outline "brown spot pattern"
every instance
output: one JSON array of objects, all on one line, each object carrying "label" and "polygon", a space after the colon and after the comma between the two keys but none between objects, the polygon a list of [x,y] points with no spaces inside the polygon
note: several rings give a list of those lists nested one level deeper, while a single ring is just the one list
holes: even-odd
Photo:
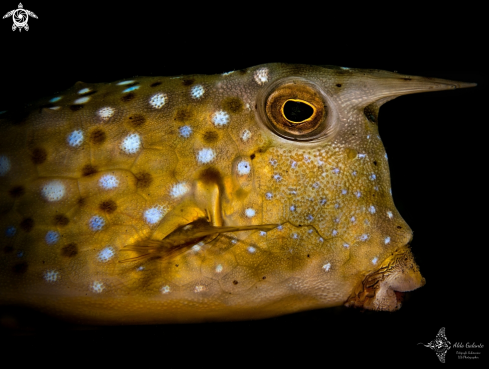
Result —
[{"label": "brown spot pattern", "polygon": [[54,223],[56,226],[60,226],[62,227],[68,225],[70,221],[69,220],[65,215],[61,214],[56,214],[54,218]]},{"label": "brown spot pattern", "polygon": [[110,214],[116,211],[117,209],[117,204],[112,200],[108,200],[101,202],[99,205],[99,209],[109,214]]},{"label": "brown spot pattern", "polygon": [[29,232],[33,229],[34,225],[34,220],[31,218],[25,218],[21,221],[20,226],[20,228],[24,230],[25,232]]},{"label": "brown spot pattern", "polygon": [[137,187],[140,188],[147,188],[152,184],[153,180],[152,176],[150,173],[146,172],[140,172],[135,175],[137,180]]},{"label": "brown spot pattern", "polygon": [[82,105],[70,105],[69,108],[74,112],[78,111],[82,109],[83,109],[84,106]]},{"label": "brown spot pattern", "polygon": [[143,115],[139,114],[135,114],[135,115],[129,117],[129,121],[132,127],[137,128],[141,126],[145,123],[146,119]]},{"label": "brown spot pattern", "polygon": [[34,148],[31,154],[31,160],[34,164],[38,165],[42,164],[46,161],[47,157],[47,151],[43,148]]},{"label": "brown spot pattern", "polygon": [[182,107],[178,109],[177,108],[174,119],[178,121],[184,122],[189,120],[192,119],[193,115],[193,114],[192,110],[188,107]]},{"label": "brown spot pattern", "polygon": [[219,134],[215,131],[205,131],[203,135],[203,140],[207,143],[213,143],[219,140]]},{"label": "brown spot pattern", "polygon": [[19,185],[20,186],[15,186],[10,189],[9,193],[11,197],[16,198],[23,196],[25,194],[25,190],[24,187]]},{"label": "brown spot pattern", "polygon": [[241,100],[237,97],[229,97],[225,99],[224,99],[222,103],[222,105],[223,109],[229,112],[234,113],[240,113],[243,109],[243,104]]},{"label": "brown spot pattern", "polygon": [[129,93],[129,94],[122,96],[121,99],[122,102],[128,102],[134,99],[135,98],[135,94],[133,93]]},{"label": "brown spot pattern", "polygon": [[158,86],[162,84],[162,82],[158,81],[153,83],[149,86],[151,87],[155,87]]},{"label": "brown spot pattern", "polygon": [[103,144],[106,140],[106,133],[101,129],[96,129],[92,131],[90,135],[90,140],[93,144],[98,145],[99,145]]},{"label": "brown spot pattern", "polygon": [[89,176],[94,174],[98,172],[97,171],[95,167],[90,164],[86,164],[82,169],[82,176]]},{"label": "brown spot pattern", "polygon": [[70,243],[62,248],[61,251],[61,255],[67,257],[73,257],[77,255],[78,253],[78,249],[76,243]]},{"label": "brown spot pattern", "polygon": [[196,81],[192,78],[188,78],[190,79],[183,79],[182,81],[182,85],[187,86],[193,85],[192,84]]}]

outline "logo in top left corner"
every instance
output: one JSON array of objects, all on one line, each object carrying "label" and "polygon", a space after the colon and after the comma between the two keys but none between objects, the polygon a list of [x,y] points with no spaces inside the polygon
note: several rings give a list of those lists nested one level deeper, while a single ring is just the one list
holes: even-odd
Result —
[{"label": "logo in top left corner", "polygon": [[37,19],[38,17],[31,11],[24,9],[22,3],[19,3],[18,8],[8,12],[8,13],[3,16],[3,19],[12,16],[13,20],[13,24],[12,29],[14,31],[18,28],[20,32],[23,28],[27,31],[30,29],[27,23],[30,16]]}]

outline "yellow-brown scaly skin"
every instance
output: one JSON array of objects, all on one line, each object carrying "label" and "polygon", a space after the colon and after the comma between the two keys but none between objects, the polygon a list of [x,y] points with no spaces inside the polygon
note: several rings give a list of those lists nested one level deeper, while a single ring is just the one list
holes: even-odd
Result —
[{"label": "yellow-brown scaly skin", "polygon": [[[153,323],[251,319],[344,304],[379,310],[397,310],[400,306],[394,291],[410,291],[425,284],[408,248],[413,233],[397,211],[392,201],[387,157],[377,130],[378,107],[387,101],[402,94],[471,86],[461,83],[400,75],[388,72],[302,65],[267,64],[228,74],[212,76],[142,77],[128,83],[77,84],[54,101],[54,95],[31,105],[28,110],[3,113],[0,117],[3,132],[0,138],[0,225],[2,244],[0,263],[0,303],[5,304],[24,304],[71,319],[99,323]],[[326,108],[323,126],[312,141],[299,142],[276,132],[266,110],[267,97],[284,83],[313,89]],[[136,251],[124,251],[125,246],[148,240],[162,240],[177,228],[204,218],[214,227],[272,224],[279,226],[267,232],[258,230],[224,233],[205,245],[201,243],[176,257],[165,257],[164,252],[134,261],[120,262],[140,255]]]}]

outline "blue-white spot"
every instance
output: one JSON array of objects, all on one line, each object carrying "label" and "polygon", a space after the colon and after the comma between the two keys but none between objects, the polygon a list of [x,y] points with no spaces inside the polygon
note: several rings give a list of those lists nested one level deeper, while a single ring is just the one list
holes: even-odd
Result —
[{"label": "blue-white spot", "polygon": [[249,246],[247,249],[249,253],[254,253],[256,252],[256,248],[252,246]]},{"label": "blue-white spot", "polygon": [[360,240],[363,241],[367,240],[368,239],[368,235],[367,234],[363,234],[360,236]]},{"label": "blue-white spot", "polygon": [[281,226],[280,224],[277,228],[277,230],[282,230],[283,228],[282,224]]},{"label": "blue-white spot", "polygon": [[352,216],[350,220],[351,222],[355,222],[355,220],[356,220],[354,216]]},{"label": "blue-white spot", "polygon": [[297,166],[297,162],[293,160],[291,162],[291,168],[295,169]]},{"label": "blue-white spot", "polygon": [[357,171],[354,170],[352,173],[352,175],[356,176],[357,175]]},{"label": "blue-white spot", "polygon": [[375,207],[372,205],[369,207],[369,212],[372,214],[374,214],[376,211]]},{"label": "blue-white spot", "polygon": [[358,154],[358,157],[361,158],[365,158],[366,154]]},{"label": "blue-white spot", "polygon": [[273,194],[269,192],[268,191],[265,195],[265,196],[267,200],[271,200],[273,198]]},{"label": "blue-white spot", "polygon": [[62,96],[57,96],[59,97],[55,97],[49,100],[50,103],[53,103],[58,101],[62,99]]},{"label": "blue-white spot", "polygon": [[343,247],[348,248],[349,248],[349,244],[348,243],[344,243],[343,246]]},{"label": "blue-white spot", "polygon": [[241,135],[241,139],[245,142],[252,136],[251,132],[247,129],[246,129],[242,131]]},{"label": "blue-white spot", "polygon": [[295,211],[296,209],[297,208],[293,205],[291,206],[290,207],[290,211]]},{"label": "blue-white spot", "polygon": [[166,213],[166,209],[161,206],[162,205],[158,205],[154,207],[149,209],[144,212],[144,217],[147,223],[152,224],[159,222]]},{"label": "blue-white spot", "polygon": [[104,189],[109,190],[107,189],[112,189],[118,187],[119,183],[118,179],[113,175],[103,175],[99,180],[99,186],[100,186]]},{"label": "blue-white spot", "polygon": [[141,140],[139,134],[135,133],[132,133],[125,137],[122,143],[121,144],[121,149],[128,154],[133,154],[139,151],[139,150],[141,146]]},{"label": "blue-white spot", "polygon": [[109,246],[107,247],[106,247],[98,253],[98,260],[102,262],[106,262],[110,260],[115,254],[115,252],[113,248]]},{"label": "blue-white spot", "polygon": [[260,231],[260,236],[266,236],[266,232],[264,231]]},{"label": "blue-white spot", "polygon": [[171,292],[171,290],[170,286],[166,285],[164,286],[160,289],[160,290],[162,294],[166,294],[170,292]]},{"label": "blue-white spot", "polygon": [[263,67],[265,68],[260,68],[255,71],[254,74],[254,80],[255,80],[257,84],[262,85],[268,82],[269,75],[269,71],[268,68]]},{"label": "blue-white spot", "polygon": [[217,273],[221,273],[223,269],[223,266],[220,264],[218,264],[215,269],[215,270]]},{"label": "blue-white spot", "polygon": [[196,99],[200,99],[204,94],[205,90],[203,86],[201,85],[196,85],[192,87],[190,93],[192,98]]},{"label": "blue-white spot", "polygon": [[312,221],[314,219],[312,215],[310,213],[307,217],[308,221]]},{"label": "blue-white spot", "polygon": [[333,230],[332,233],[333,236],[336,236],[338,234],[337,230]]},{"label": "blue-white spot", "polygon": [[375,265],[377,263],[378,259],[379,258],[375,257],[372,259],[372,263]]},{"label": "blue-white spot", "polygon": [[125,80],[127,81],[122,81],[116,84],[119,85],[125,85],[130,84],[136,82],[133,80]]},{"label": "blue-white spot", "polygon": [[16,229],[14,226],[11,226],[7,227],[7,228],[5,232],[6,237],[13,237],[16,233],[17,230]]},{"label": "blue-white spot", "polygon": [[255,216],[256,214],[255,210],[252,208],[247,208],[245,211],[245,213],[246,217],[251,218]]},{"label": "blue-white spot", "polygon": [[371,174],[369,178],[371,179],[369,180],[375,180],[376,179],[376,175],[375,174]]},{"label": "blue-white spot", "polygon": [[45,236],[45,240],[48,245],[52,245],[57,243],[59,239],[59,233],[55,231],[48,231]]},{"label": "blue-white spot", "polygon": [[58,180],[54,180],[49,182],[42,188],[42,194],[45,199],[50,202],[53,202],[61,200],[64,197],[65,193],[65,187],[63,183]]},{"label": "blue-white spot", "polygon": [[188,192],[190,188],[189,187],[186,182],[181,182],[183,183],[179,183],[173,186],[170,193],[173,198],[177,198],[182,196]]},{"label": "blue-white spot", "polygon": [[100,109],[99,109],[97,113],[100,118],[105,121],[109,120],[114,114],[115,110],[111,107],[104,107]]},{"label": "blue-white spot", "polygon": [[244,161],[239,162],[237,166],[237,171],[240,176],[249,174],[251,169],[250,163],[248,161],[242,160]]},{"label": "blue-white spot", "polygon": [[339,168],[335,168],[332,170],[334,172],[332,173],[339,174],[340,171]]},{"label": "blue-white spot", "polygon": [[294,239],[298,239],[298,234],[296,233],[294,233],[290,236]]},{"label": "blue-white spot", "polygon": [[11,167],[11,163],[8,157],[3,155],[1,156],[0,157],[0,176],[4,176],[6,173],[10,171]]},{"label": "blue-white spot", "polygon": [[162,93],[157,93],[159,94],[153,95],[150,99],[150,105],[157,109],[159,109],[163,107],[165,105],[167,97],[166,94]]},{"label": "blue-white spot", "polygon": [[89,225],[93,232],[94,231],[98,231],[102,229],[105,225],[105,220],[101,217],[97,215],[95,216],[93,216],[89,221]]},{"label": "blue-white spot", "polygon": [[216,112],[212,115],[212,121],[214,124],[214,125],[218,127],[226,125],[229,121],[229,114],[226,112],[221,110]]},{"label": "blue-white spot", "polygon": [[388,159],[387,153],[386,152],[385,155],[384,155],[386,159],[387,161]]},{"label": "blue-white spot", "polygon": [[328,263],[324,265],[323,265],[322,269],[326,272],[330,270],[331,265],[332,264]]},{"label": "blue-white spot", "polygon": [[122,93],[125,93],[133,91],[138,89],[141,87],[138,85],[134,86],[132,86],[122,91]]},{"label": "blue-white spot", "polygon": [[104,284],[102,282],[98,281],[94,281],[91,286],[92,291],[96,293],[101,293],[105,288]]},{"label": "blue-white spot", "polygon": [[323,242],[324,240],[321,236],[318,240],[319,242]]},{"label": "blue-white spot", "polygon": [[320,201],[320,205],[325,205],[327,201],[327,199],[321,199]]},{"label": "blue-white spot", "polygon": [[354,193],[358,199],[361,195],[361,192],[359,191],[355,191]]},{"label": "blue-white spot", "polygon": [[199,151],[197,157],[198,162],[202,164],[205,164],[213,161],[216,155],[214,151],[212,149],[208,148],[204,148]]},{"label": "blue-white spot", "polygon": [[59,273],[57,270],[46,270],[43,275],[43,276],[46,281],[51,283],[56,281],[60,278]]},{"label": "blue-white spot", "polygon": [[275,174],[274,173],[273,178],[278,182],[282,180],[282,176],[279,174]]},{"label": "blue-white spot", "polygon": [[390,219],[392,219],[393,215],[394,214],[390,211],[387,211],[387,214]]},{"label": "blue-white spot", "polygon": [[89,88],[84,88],[80,90],[79,89],[78,94],[84,94],[89,92],[92,90]]},{"label": "blue-white spot", "polygon": [[84,138],[84,135],[82,131],[80,130],[75,130],[68,135],[67,140],[69,146],[76,147],[80,146],[83,142]]},{"label": "blue-white spot", "polygon": [[179,132],[182,137],[187,138],[191,135],[192,131],[192,128],[189,126],[183,126],[179,128]]},{"label": "blue-white spot", "polygon": [[347,193],[347,190],[346,189],[342,189],[341,193],[344,195],[348,194]]},{"label": "blue-white spot", "polygon": [[73,102],[75,104],[82,104],[87,102],[92,98],[89,96],[85,96],[87,97],[83,97],[78,99]]},{"label": "blue-white spot", "polygon": [[390,237],[386,237],[384,241],[386,245],[387,244],[390,243],[390,239],[391,241]]}]

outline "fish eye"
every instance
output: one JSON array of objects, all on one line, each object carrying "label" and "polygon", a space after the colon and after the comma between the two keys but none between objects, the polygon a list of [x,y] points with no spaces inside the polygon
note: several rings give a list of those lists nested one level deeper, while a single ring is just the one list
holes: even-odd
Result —
[{"label": "fish eye", "polygon": [[316,85],[304,79],[295,78],[280,81],[272,86],[265,97],[265,103],[262,109],[265,125],[274,133],[286,139],[298,141],[311,141],[316,140],[326,135],[328,131],[327,119],[328,115],[328,106],[325,97]]}]

